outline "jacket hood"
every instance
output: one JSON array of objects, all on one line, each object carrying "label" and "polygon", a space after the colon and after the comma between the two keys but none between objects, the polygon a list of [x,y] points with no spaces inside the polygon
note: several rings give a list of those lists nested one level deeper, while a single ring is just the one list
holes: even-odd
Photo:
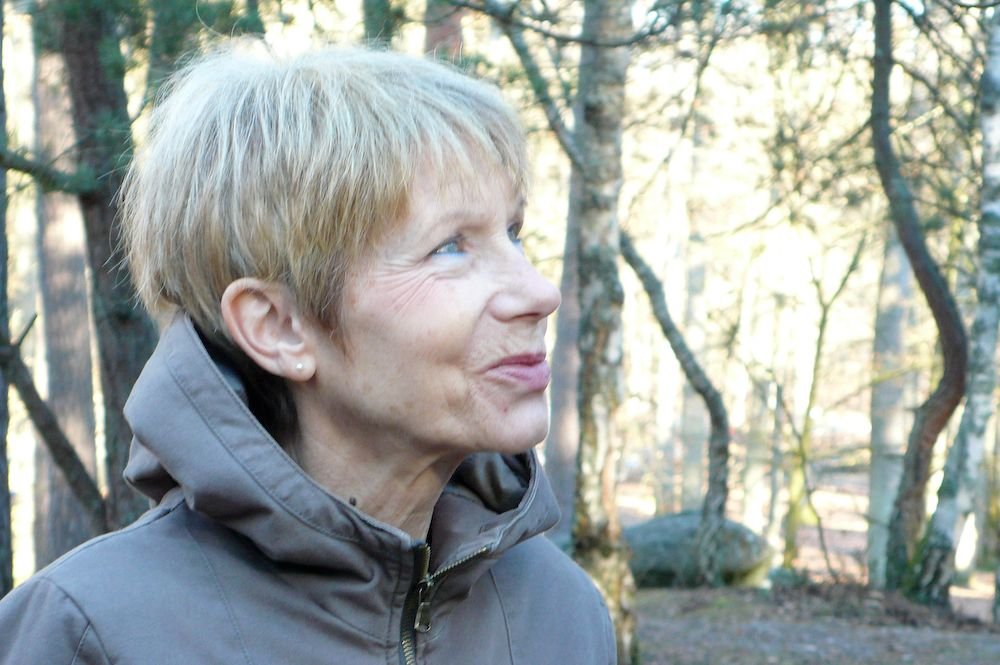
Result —
[{"label": "jacket hood", "polygon": [[[405,532],[362,513],[312,480],[285,452],[249,411],[245,392],[235,374],[210,356],[188,316],[179,315],[165,330],[156,349],[136,383],[124,410],[134,435],[125,477],[136,489],[159,503],[168,493],[181,492],[189,507],[250,539],[269,558],[277,562],[311,566],[328,566],[333,562],[354,562],[355,573],[368,577],[374,564],[398,571],[402,560],[409,561],[416,542]],[[445,565],[475,552],[488,552],[489,558],[553,526],[559,517],[554,498],[533,452],[517,456],[483,453],[473,454],[462,463],[436,505],[429,538],[433,545],[433,566]]]}]

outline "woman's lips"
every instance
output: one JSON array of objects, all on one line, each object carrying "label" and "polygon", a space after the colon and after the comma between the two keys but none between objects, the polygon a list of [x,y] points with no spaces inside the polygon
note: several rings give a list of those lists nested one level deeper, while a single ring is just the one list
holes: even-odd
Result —
[{"label": "woman's lips", "polygon": [[549,383],[551,376],[551,371],[543,353],[538,354],[525,354],[507,357],[495,364],[488,372],[493,375],[518,385],[532,392],[545,390]]}]

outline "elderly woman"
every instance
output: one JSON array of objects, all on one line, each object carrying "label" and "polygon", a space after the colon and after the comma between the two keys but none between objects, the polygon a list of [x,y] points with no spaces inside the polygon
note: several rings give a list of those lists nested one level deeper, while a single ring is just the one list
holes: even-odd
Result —
[{"label": "elderly woman", "polygon": [[125,409],[135,437],[126,477],[156,505],[131,527],[84,545],[27,581],[0,604],[0,664],[213,664],[582,664],[615,662],[614,641],[607,613],[590,579],[540,534],[557,521],[557,508],[532,450],[547,430],[545,326],[559,302],[559,292],[536,272],[520,248],[526,189],[526,147],[516,119],[494,90],[445,66],[389,53],[327,50],[285,60],[252,45],[236,44],[197,60],[173,79],[152,117],[149,138],[131,166],[123,196],[124,230],[131,269],[147,307],[172,316]]}]

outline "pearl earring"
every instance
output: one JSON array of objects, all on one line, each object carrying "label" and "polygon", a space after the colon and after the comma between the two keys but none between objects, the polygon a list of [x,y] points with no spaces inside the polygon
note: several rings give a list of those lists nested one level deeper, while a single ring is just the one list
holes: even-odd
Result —
[{"label": "pearl earring", "polygon": [[295,370],[299,372],[303,371],[304,369],[304,365],[302,362],[298,362],[295,366]]}]

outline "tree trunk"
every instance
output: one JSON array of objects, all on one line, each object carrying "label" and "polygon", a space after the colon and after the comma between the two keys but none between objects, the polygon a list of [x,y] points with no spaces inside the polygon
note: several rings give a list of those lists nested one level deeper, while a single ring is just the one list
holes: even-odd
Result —
[{"label": "tree trunk", "polygon": [[620,238],[623,256],[636,273],[649,297],[654,314],[689,383],[701,398],[710,416],[711,432],[708,443],[709,457],[709,482],[702,506],[702,514],[696,539],[699,566],[704,582],[717,587],[723,582],[718,563],[719,544],[718,537],[724,524],[726,503],[728,496],[729,426],[728,414],[720,394],[711,382],[688,347],[681,332],[674,323],[669,311],[660,281],[638,253],[629,237],[623,233]]},{"label": "tree trunk", "polygon": [[[545,467],[562,513],[560,523],[550,531],[550,536],[557,545],[564,548],[571,546],[576,488],[577,456],[580,439],[579,411],[577,402],[580,365],[580,351],[578,345],[580,322],[580,306],[578,288],[579,207],[571,204],[567,222],[560,287],[562,302],[557,316],[555,344],[552,355],[552,381],[550,389],[551,426],[545,445]],[[570,201],[581,200],[581,175],[574,169],[570,186]]]},{"label": "tree trunk", "polygon": [[992,608],[992,616],[994,624],[1000,624],[1000,565],[998,567],[995,574],[994,589],[994,600]]},{"label": "tree trunk", "polygon": [[[151,104],[160,85],[172,70],[177,57],[192,45],[189,40],[193,28],[199,21],[197,0],[150,0],[149,5],[152,15],[152,24],[149,45],[149,60],[146,84],[145,101]],[[252,18],[247,19],[252,22]]]},{"label": "tree trunk", "polygon": [[780,492],[784,479],[782,462],[785,452],[785,446],[783,446],[785,415],[783,388],[781,384],[774,382],[769,387],[768,401],[774,405],[774,416],[771,437],[771,452],[772,456],[771,471],[769,475],[770,493],[765,533],[766,542],[776,548],[779,541],[779,530],[778,507]]},{"label": "tree trunk", "polygon": [[453,62],[458,61],[462,54],[463,40],[461,23],[465,10],[455,6],[447,0],[426,0],[425,17],[424,21],[425,29],[424,51]]},{"label": "tree trunk", "polygon": [[901,588],[909,572],[911,557],[925,517],[925,495],[934,445],[964,393],[967,356],[967,341],[959,312],[939,269],[928,252],[911,190],[901,171],[891,140],[889,84],[893,63],[892,38],[892,0],[876,0],[874,17],[875,51],[873,59],[873,85],[871,127],[876,166],[882,186],[889,201],[891,218],[937,326],[943,359],[943,372],[937,387],[915,413],[904,459],[902,475],[890,520],[887,553],[886,586],[891,589]]},{"label": "tree trunk", "polygon": [[883,264],[879,285],[873,347],[873,380],[870,411],[871,425],[871,453],[867,542],[867,560],[869,585],[877,589],[885,588],[886,554],[889,521],[902,470],[902,461],[905,448],[906,409],[904,401],[906,382],[903,372],[904,330],[912,293],[911,272],[902,247],[894,230],[889,227],[886,234]]},{"label": "tree trunk", "polygon": [[[706,445],[710,433],[709,418],[704,401],[689,380],[683,385],[680,422],[680,440],[682,451],[681,510],[693,510],[703,506],[704,494],[703,480]],[[705,287],[706,265],[700,249],[695,248],[695,234],[692,228],[687,243],[686,260],[687,264],[686,297],[683,321],[691,348],[695,354],[704,354],[706,346],[703,328],[707,320]],[[694,226],[697,206],[688,204],[689,226]],[[697,163],[693,159],[692,170],[696,168]]]},{"label": "tree trunk", "polygon": [[113,253],[119,242],[117,223],[117,193],[120,188],[125,161],[131,152],[130,125],[124,88],[124,61],[119,48],[113,7],[99,0],[60,0],[51,5],[59,19],[60,49],[64,59],[72,106],[73,124],[78,140],[80,167],[95,175],[97,184],[94,191],[80,196],[87,240],[87,250],[92,279],[92,312],[96,331],[104,409],[105,445],[110,518],[113,524],[124,525],[135,519],[146,507],[146,502],[123,481],[122,472],[127,461],[131,434],[122,413],[124,403],[134,382],[155,345],[156,330],[148,315],[137,306],[132,281],[120,258]]},{"label": "tree trunk", "polygon": [[[634,584],[627,562],[628,552],[622,538],[615,497],[617,474],[623,444],[614,422],[622,396],[622,329],[621,310],[624,296],[618,273],[619,237],[618,207],[622,180],[621,142],[625,96],[626,71],[631,57],[628,47],[610,48],[581,44],[578,93],[574,108],[575,145],[583,160],[579,195],[571,201],[572,215],[579,219],[578,268],[581,321],[579,343],[581,366],[579,378],[580,442],[574,534],[575,557],[602,589],[616,627],[619,663],[630,663],[637,657],[633,608]],[[627,38],[632,29],[630,0],[584,0],[583,35],[611,40]]]},{"label": "tree trunk", "polygon": [[[38,249],[48,389],[47,401],[88,472],[96,477],[95,426],[83,232],[77,201],[71,196],[58,192],[38,193],[37,210],[40,231]],[[36,447],[35,527],[35,568],[43,567],[70,549],[93,536],[88,516],[44,446]],[[33,83],[35,89],[37,154],[45,158],[66,153],[74,142],[61,62],[57,56],[36,52],[36,73]]]},{"label": "tree trunk", "polygon": [[993,396],[996,383],[995,361],[1000,310],[1000,12],[994,12],[990,33],[986,63],[981,82],[982,169],[983,173],[978,248],[977,302],[972,330],[965,406],[956,438],[948,454],[935,510],[922,546],[913,595],[922,602],[945,606],[949,605],[949,591],[954,572],[955,544],[961,522],[972,509],[983,452],[986,426],[993,413]]},{"label": "tree trunk", "polygon": [[783,538],[783,551],[782,564],[784,568],[792,569],[798,556],[798,532],[803,523],[807,507],[807,467],[809,463],[812,445],[813,414],[822,366],[822,355],[824,350],[829,308],[821,302],[821,316],[818,325],[809,390],[801,430],[793,436],[796,440],[788,457],[788,504],[782,526]]},{"label": "tree trunk", "polygon": [[756,534],[763,534],[766,529],[766,509],[768,498],[767,476],[771,458],[768,436],[768,417],[770,413],[766,399],[770,389],[770,383],[759,379],[751,378],[752,388],[747,400],[748,406],[746,444],[746,456],[740,480],[744,493],[741,522]]},{"label": "tree trunk", "polygon": [[390,48],[392,40],[398,27],[393,8],[390,0],[362,0],[363,14],[364,39],[370,46],[380,48]]},{"label": "tree trunk", "polygon": [[820,310],[811,376],[802,427],[795,437],[797,445],[790,456],[791,466],[789,475],[788,506],[784,527],[785,540],[783,558],[783,567],[791,569],[798,554],[797,535],[807,508],[816,521],[820,546],[832,577],[836,580],[836,574],[830,562],[821,519],[812,502],[812,489],[808,481],[808,467],[812,450],[812,436],[814,425],[813,412],[817,402],[819,388],[823,380],[823,357],[832,308],[843,293],[851,276],[858,268],[866,240],[864,235],[857,245],[850,262],[833,293],[828,297],[824,295],[821,278],[813,277],[813,284]]},{"label": "tree trunk", "polygon": [[[9,477],[7,432],[9,419],[8,406],[8,386],[5,378],[0,374],[0,599],[13,588],[13,547],[11,513],[11,497],[8,478]],[[0,334],[5,338],[9,336],[8,329],[9,317],[7,291],[8,257],[6,234],[7,196],[6,168],[0,168]],[[7,150],[6,105],[3,83],[3,46],[0,38],[0,149]],[[4,3],[0,0],[0,36],[4,35]]]}]

